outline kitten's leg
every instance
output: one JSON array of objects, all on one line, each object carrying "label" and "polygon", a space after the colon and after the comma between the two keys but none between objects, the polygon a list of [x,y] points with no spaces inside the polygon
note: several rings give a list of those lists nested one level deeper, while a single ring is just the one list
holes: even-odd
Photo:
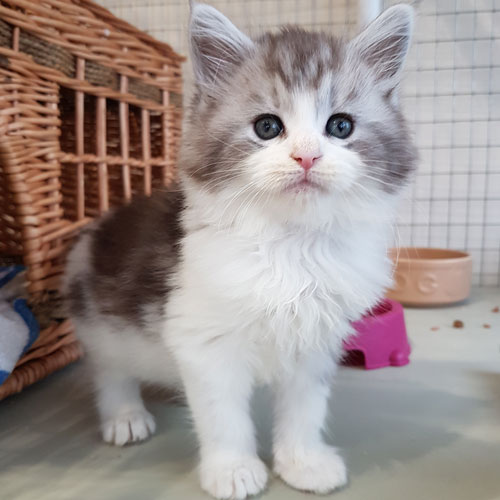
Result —
[{"label": "kitten's leg", "polygon": [[100,417],[103,441],[120,446],[134,442],[142,441],[155,432],[155,421],[151,414],[145,409],[140,392],[140,386],[138,380],[129,375],[110,370],[98,370],[95,375],[97,395],[97,406]]},{"label": "kitten's leg", "polygon": [[260,492],[267,484],[267,474],[266,467],[257,455],[253,423],[251,419],[249,406],[253,383],[251,369],[246,363],[245,353],[231,345],[229,341],[222,337],[210,343],[194,348],[183,349],[178,358],[186,393],[199,438],[201,459],[200,468],[201,485],[204,490],[219,499],[242,499]]},{"label": "kitten's leg", "polygon": [[299,359],[291,375],[285,376],[277,383],[276,408],[273,449],[274,453],[274,471],[287,483],[296,489],[320,493],[326,493],[347,484],[347,471],[343,461],[334,448],[325,444],[321,436],[327,411],[327,406],[335,364],[332,356],[318,353]]}]

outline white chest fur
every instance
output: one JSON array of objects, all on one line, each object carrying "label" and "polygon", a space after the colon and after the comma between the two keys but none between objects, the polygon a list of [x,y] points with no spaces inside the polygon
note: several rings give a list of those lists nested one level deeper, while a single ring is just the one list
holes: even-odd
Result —
[{"label": "white chest fur", "polygon": [[331,344],[337,345],[349,332],[350,321],[357,319],[366,309],[374,305],[389,282],[390,271],[383,239],[362,231],[346,235],[333,235],[315,231],[278,234],[271,238],[251,238],[216,230],[209,226],[190,233],[184,241],[184,262],[178,278],[182,292],[176,301],[176,307],[187,312],[189,310],[207,325],[213,325],[214,329],[204,328],[204,336],[221,335],[220,324],[229,332],[244,331],[257,342],[270,341],[281,350],[294,351]]}]

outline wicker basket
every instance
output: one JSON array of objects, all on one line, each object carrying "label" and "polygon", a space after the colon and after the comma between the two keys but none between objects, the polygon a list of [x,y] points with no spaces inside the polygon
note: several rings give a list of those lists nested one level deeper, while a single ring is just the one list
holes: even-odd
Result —
[{"label": "wicker basket", "polygon": [[38,340],[20,361],[11,376],[0,387],[0,400],[79,358],[81,350],[74,337],[70,321],[60,313],[58,291],[66,253],[73,238],[84,225],[110,208],[128,202],[136,193],[146,193],[170,183],[173,177],[180,135],[182,98],[181,57],[168,46],[157,41],[87,0],[0,0],[0,261],[23,262],[26,267],[26,288],[33,309],[42,329]]}]

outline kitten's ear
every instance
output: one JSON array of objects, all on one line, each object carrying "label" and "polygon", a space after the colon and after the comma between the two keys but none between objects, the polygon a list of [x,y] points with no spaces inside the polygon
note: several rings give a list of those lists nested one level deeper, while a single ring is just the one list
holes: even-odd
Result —
[{"label": "kitten's ear", "polygon": [[399,80],[399,75],[409,49],[413,28],[413,8],[408,5],[402,4],[389,8],[371,23],[351,42],[351,46],[356,52],[361,57],[376,71],[377,80],[390,79],[396,85]]},{"label": "kitten's ear", "polygon": [[193,67],[197,82],[205,86],[211,87],[215,82],[228,76],[234,68],[253,47],[253,42],[222,14],[214,8],[208,5],[191,2],[191,16],[189,30],[190,49]]}]

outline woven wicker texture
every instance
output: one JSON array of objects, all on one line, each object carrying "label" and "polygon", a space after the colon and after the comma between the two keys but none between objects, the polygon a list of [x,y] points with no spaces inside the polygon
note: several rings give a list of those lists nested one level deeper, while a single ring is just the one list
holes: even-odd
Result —
[{"label": "woven wicker texture", "polygon": [[20,361],[12,375],[0,388],[0,399],[18,391],[79,357],[82,352],[74,337],[70,322],[61,317],[58,292],[66,254],[78,231],[94,218],[142,193],[150,194],[153,189],[168,185],[173,178],[180,136],[182,105],[181,57],[168,46],[139,31],[88,0],[46,0],[39,2],[20,0],[1,0],[0,5],[0,261],[22,261],[27,266],[26,285],[33,309],[43,329],[38,340]]}]

